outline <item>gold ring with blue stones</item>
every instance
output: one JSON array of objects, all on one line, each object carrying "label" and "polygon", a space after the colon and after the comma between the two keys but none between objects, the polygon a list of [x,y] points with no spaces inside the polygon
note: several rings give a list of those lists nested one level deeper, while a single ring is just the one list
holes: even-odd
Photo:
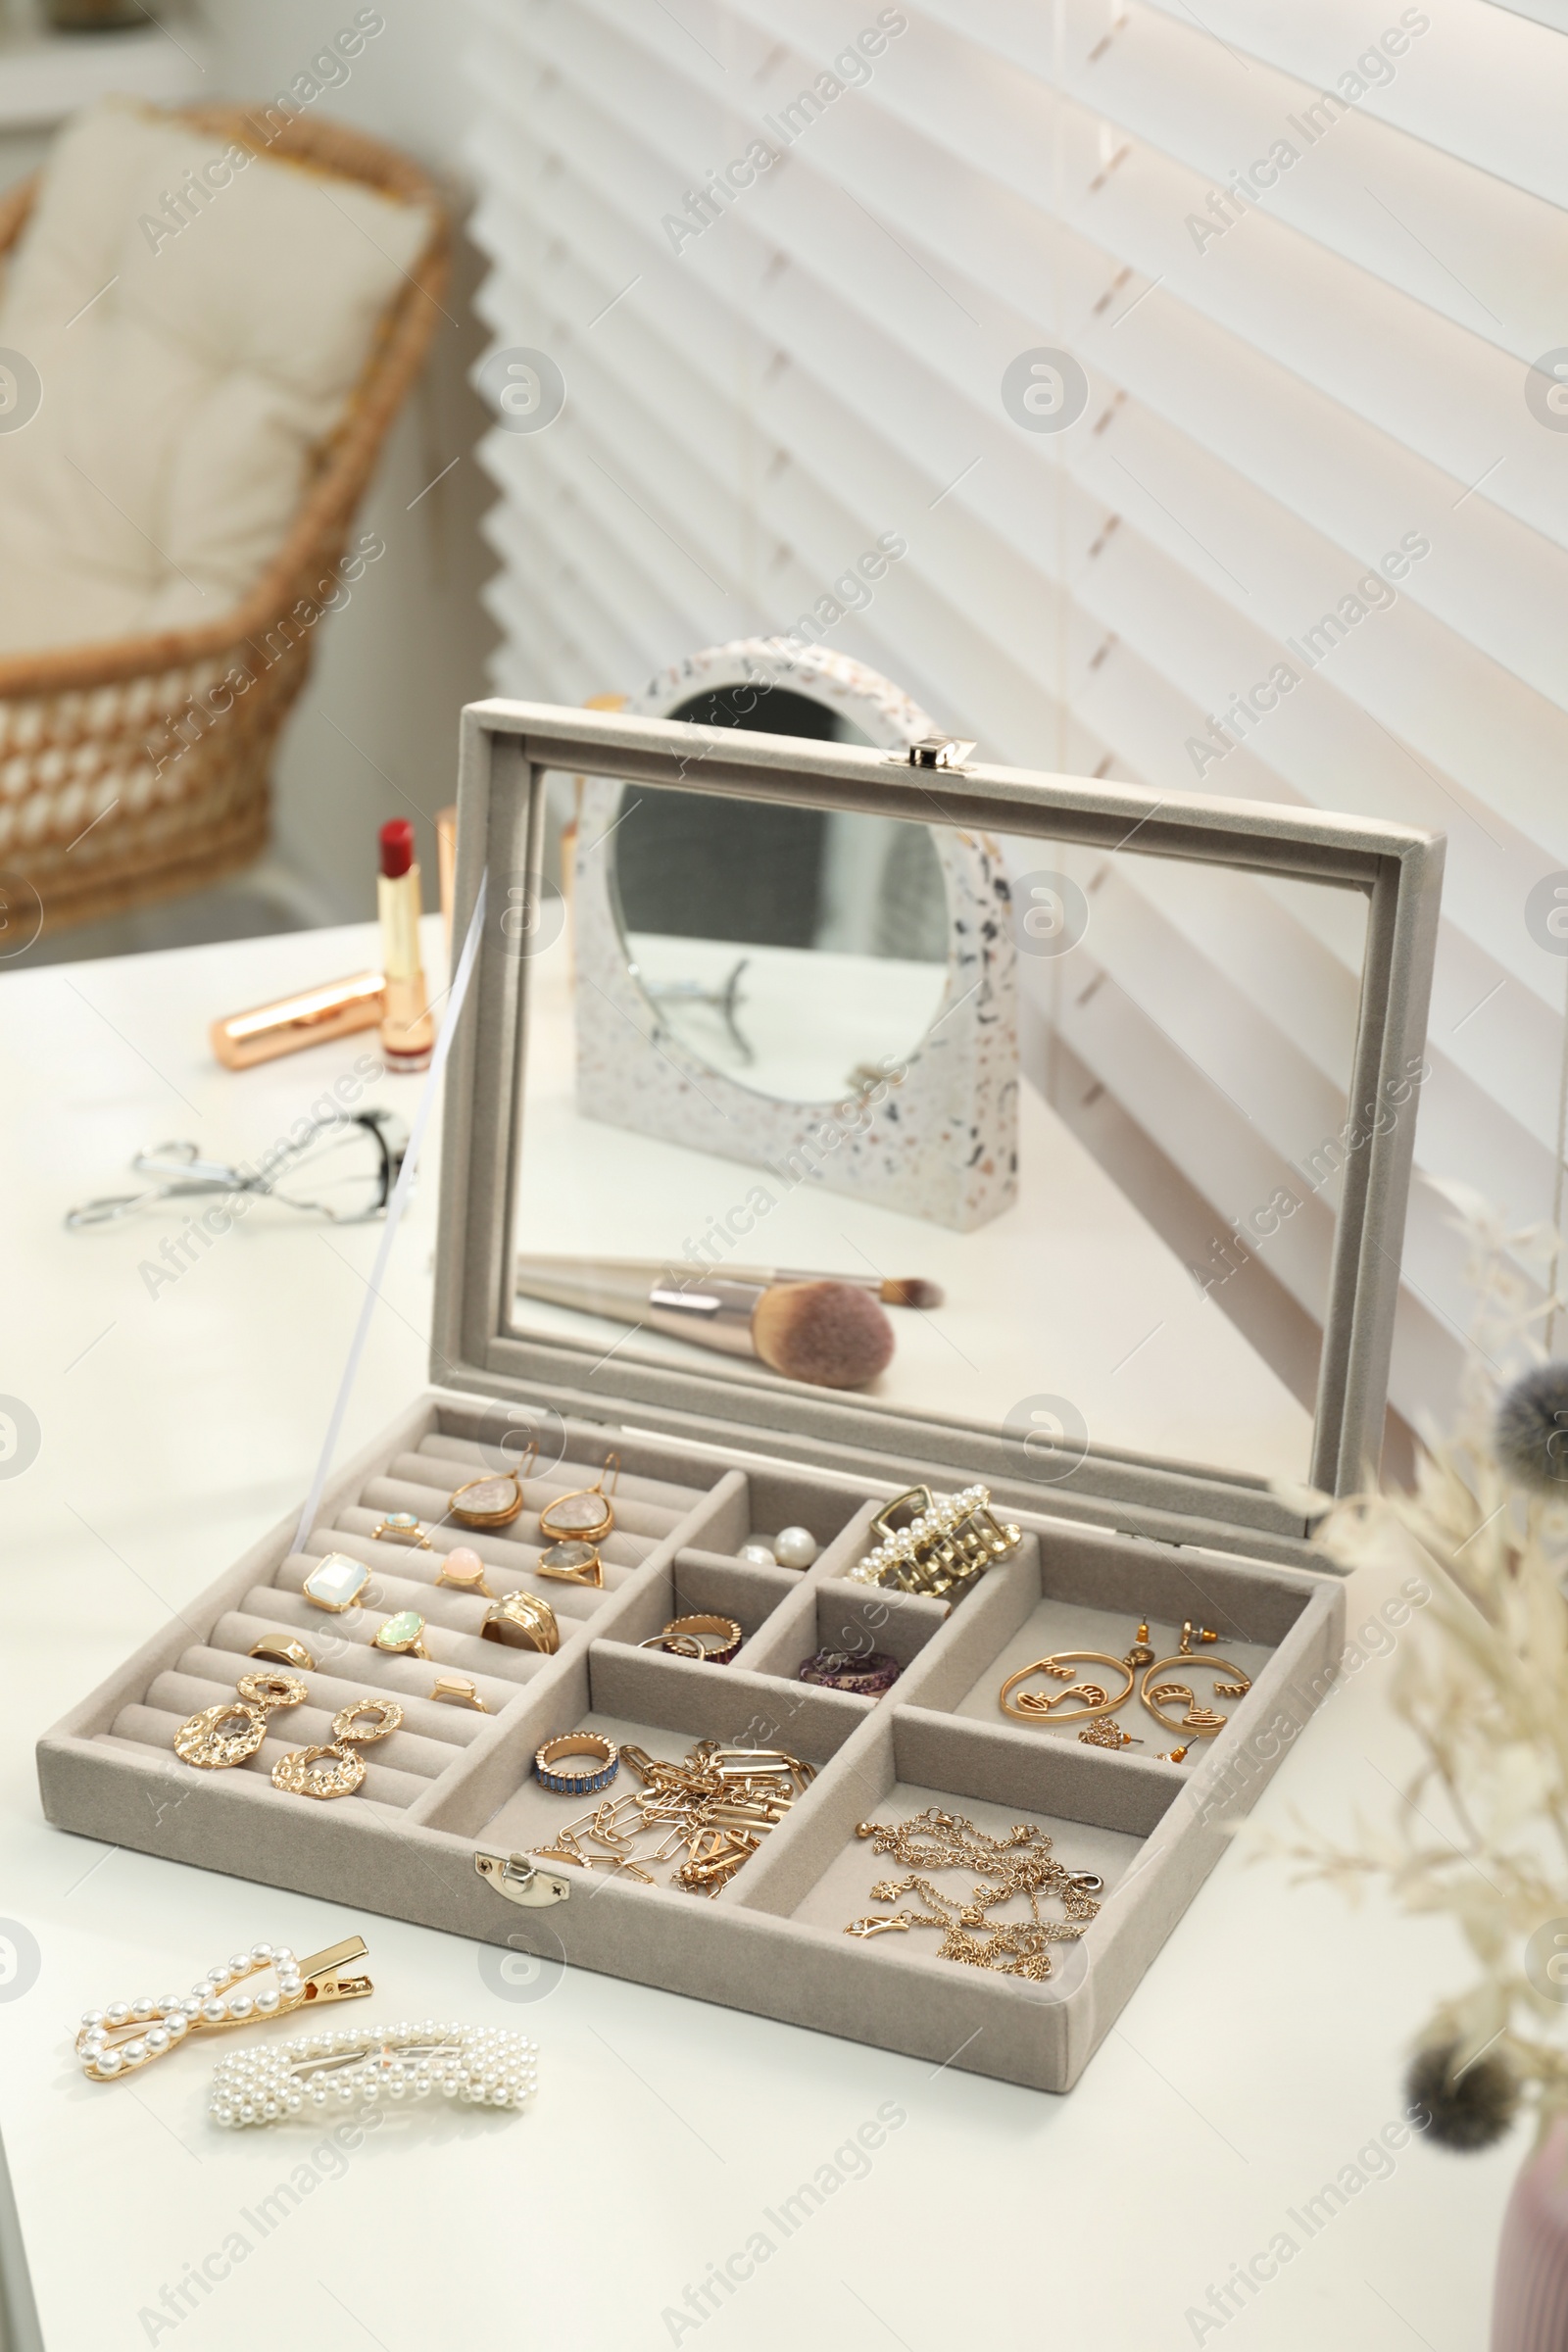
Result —
[{"label": "gold ring with blue stones", "polygon": [[[535,1774],[542,1786],[553,1792],[577,1795],[597,1792],[607,1787],[618,1772],[619,1752],[615,1744],[597,1733],[578,1731],[548,1739],[535,1753]],[[595,1759],[591,1769],[572,1772],[556,1769],[562,1759],[572,1755]]]}]

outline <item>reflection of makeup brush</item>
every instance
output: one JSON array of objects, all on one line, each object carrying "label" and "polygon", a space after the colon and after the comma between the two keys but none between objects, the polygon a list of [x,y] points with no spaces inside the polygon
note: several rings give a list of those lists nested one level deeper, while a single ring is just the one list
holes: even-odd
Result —
[{"label": "reflection of makeup brush", "polygon": [[759,1359],[785,1377],[834,1389],[863,1387],[884,1368],[894,1351],[894,1332],[876,1299],[861,1284],[834,1279],[772,1282],[714,1277],[701,1270],[663,1267],[656,1262],[518,1257],[514,1284],[520,1294],[583,1312],[622,1321],[729,1354]]},{"label": "reflection of makeup brush", "polygon": [[[935,1309],[945,1302],[941,1286],[924,1278],[885,1278],[872,1274],[841,1273],[726,1265],[722,1271],[727,1279],[769,1284],[828,1281],[849,1283],[871,1293],[885,1305],[920,1309]],[[685,1265],[669,1269],[681,1279],[710,1272],[708,1268]]]},{"label": "reflection of makeup brush", "polygon": [[945,1302],[941,1286],[924,1278],[883,1278],[878,1275],[782,1268],[750,1264],[726,1264],[720,1268],[690,1261],[597,1258],[591,1261],[537,1256],[519,1259],[518,1266],[549,1280],[558,1272],[573,1272],[584,1262],[652,1283],[656,1278],[676,1287],[716,1279],[765,1287],[828,1282],[847,1284],[869,1293],[885,1305],[923,1310],[938,1308]]}]

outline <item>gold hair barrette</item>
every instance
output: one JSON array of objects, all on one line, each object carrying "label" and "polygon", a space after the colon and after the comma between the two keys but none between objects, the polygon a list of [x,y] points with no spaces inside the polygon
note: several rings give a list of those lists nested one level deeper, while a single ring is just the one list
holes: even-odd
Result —
[{"label": "gold hair barrette", "polygon": [[[175,1995],[117,2002],[84,2014],[74,2045],[89,2080],[111,2081],[140,2069],[196,2033],[220,2030],[291,2014],[308,2005],[368,1995],[374,1988],[368,1976],[342,1974],[347,1964],[365,1958],[368,1946],[355,1935],[302,1961],[286,1946],[261,1942],[211,1969],[183,1998]],[[270,1975],[273,1981],[254,1990],[249,1980]]]}]

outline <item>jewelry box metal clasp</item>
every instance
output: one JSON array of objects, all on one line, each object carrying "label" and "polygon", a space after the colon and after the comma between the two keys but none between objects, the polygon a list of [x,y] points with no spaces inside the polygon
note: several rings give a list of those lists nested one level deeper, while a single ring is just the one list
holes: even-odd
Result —
[{"label": "jewelry box metal clasp", "polygon": [[569,1883],[558,1876],[542,1871],[523,1854],[514,1853],[509,1855],[478,1849],[473,1857],[476,1871],[499,1894],[522,1907],[545,1907],[569,1899]]},{"label": "jewelry box metal clasp", "polygon": [[959,771],[966,765],[976,747],[973,740],[952,739],[938,735],[917,740],[909,745],[905,756],[907,765],[920,768]]}]

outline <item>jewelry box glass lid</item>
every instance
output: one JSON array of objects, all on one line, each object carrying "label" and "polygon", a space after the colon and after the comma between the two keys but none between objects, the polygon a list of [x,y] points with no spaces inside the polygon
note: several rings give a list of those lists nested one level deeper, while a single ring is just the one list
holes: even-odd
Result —
[{"label": "jewelry box glass lid", "polygon": [[841,718],[816,741],[770,733],[766,693],[710,725],[496,701],[466,713],[456,941],[484,879],[487,906],[473,994],[449,1079],[435,1367],[444,1384],[600,1398],[862,1446],[907,1458],[921,1430],[963,1431],[976,1464],[1061,1489],[1166,1477],[1351,1486],[1380,1444],[1442,864],[1442,839],[1368,820],[984,766],[964,744],[869,744]]}]

